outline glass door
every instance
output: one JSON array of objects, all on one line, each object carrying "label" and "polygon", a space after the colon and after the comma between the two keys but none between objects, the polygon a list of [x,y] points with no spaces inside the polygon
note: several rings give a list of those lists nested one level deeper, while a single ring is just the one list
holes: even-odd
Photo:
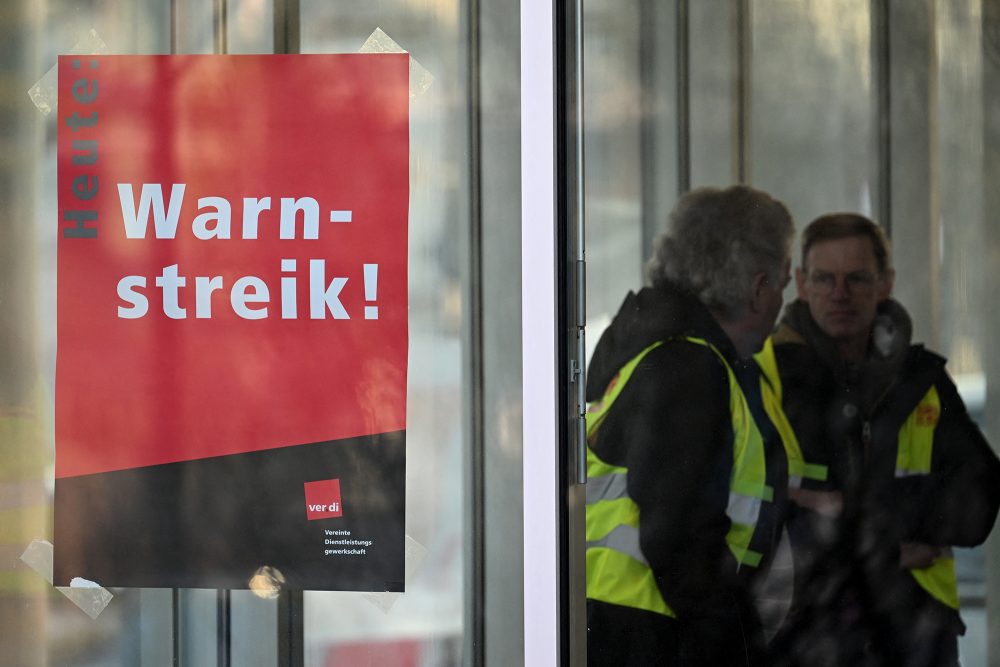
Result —
[{"label": "glass door", "polygon": [[[0,468],[0,617],[6,630],[0,643],[0,664],[26,666],[113,665],[440,665],[517,664],[525,660],[522,431],[521,234],[516,202],[521,191],[518,3],[469,0],[392,0],[372,3],[308,0],[170,0],[16,0],[5,7],[2,106],[6,161],[0,168],[0,200],[8,213],[0,223],[0,443],[5,453]],[[402,590],[320,591],[289,589],[266,561],[246,586],[220,589],[172,587],[73,589],[52,587],[52,552],[61,544],[52,524],[56,461],[55,424],[57,349],[57,241],[60,230],[57,195],[57,57],[129,55],[369,54],[408,52],[407,326],[405,507]],[[191,143],[209,161],[239,154],[238,147],[223,145],[208,133]],[[216,91],[220,124],[244,122],[254,109],[226,109],[224,84]],[[249,360],[238,372],[255,373]]]},{"label": "glass door", "polygon": [[[895,295],[913,315],[916,339],[941,352],[968,408],[996,449],[1000,433],[992,406],[997,396],[997,361],[989,343],[998,323],[990,308],[998,235],[990,223],[996,189],[989,186],[997,164],[996,121],[997,17],[996,4],[977,0],[937,0],[905,6],[880,0],[839,2],[671,1],[636,0],[632,2],[585,2],[582,15],[583,127],[583,191],[587,263],[586,319],[587,357],[627,291],[640,287],[653,240],[679,196],[694,187],[746,182],[786,201],[800,230],[818,215],[832,211],[856,211],[878,220],[891,236],[897,271]],[[962,614],[969,631],[959,640],[963,665],[997,664],[998,617],[994,609],[998,569],[994,534],[985,546],[956,550]],[[794,285],[784,294],[786,303],[794,298]]]}]

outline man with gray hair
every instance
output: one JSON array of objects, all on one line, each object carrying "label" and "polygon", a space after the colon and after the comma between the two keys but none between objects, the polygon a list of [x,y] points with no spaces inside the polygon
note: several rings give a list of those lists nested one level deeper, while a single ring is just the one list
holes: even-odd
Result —
[{"label": "man with gray hair", "polygon": [[751,594],[755,578],[769,567],[781,530],[790,464],[776,426],[767,418],[763,386],[750,359],[769,335],[782,303],[782,291],[789,280],[789,251],[795,227],[785,206],[765,193],[745,186],[698,189],[681,198],[647,268],[649,286],[628,295],[611,325],[601,336],[591,362],[587,388],[588,476],[586,513],[588,625],[588,661],[590,665],[764,665],[764,631]]}]

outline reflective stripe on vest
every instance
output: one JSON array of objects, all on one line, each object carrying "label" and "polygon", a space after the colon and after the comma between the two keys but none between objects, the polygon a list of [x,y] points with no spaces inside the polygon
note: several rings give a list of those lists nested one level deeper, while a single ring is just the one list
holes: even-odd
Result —
[{"label": "reflective stripe on vest", "polygon": [[[663,599],[639,542],[639,509],[627,492],[627,468],[604,463],[588,446],[588,481],[586,493],[587,598],[642,609],[673,617],[677,616]],[[703,339],[685,338],[690,342],[708,347],[718,356],[726,369],[730,387],[730,408],[733,430],[733,467],[727,513],[732,524],[725,540],[740,565],[757,567],[763,555],[749,549],[762,504],[773,499],[773,489],[766,484],[766,458],[761,434],[753,420],[745,397],[730,366],[716,348]],[[609,384],[603,397],[588,408],[587,419],[588,441],[592,441],[610,408],[643,358],[664,342],[657,342],[642,351],[619,371]]]},{"label": "reflective stripe on vest", "polygon": [[782,408],[783,392],[772,339],[768,336],[762,350],[753,356],[761,370],[761,392],[765,411],[778,431],[788,459],[789,488],[799,488],[803,478],[824,482],[828,477],[828,466],[806,463],[796,436]]},{"label": "reflective stripe on vest", "polygon": [[[903,477],[929,474],[932,469],[932,458],[935,429],[939,420],[941,411],[940,400],[936,387],[932,386],[911,413],[899,431],[897,448],[896,477]],[[956,611],[960,608],[954,557],[949,549],[932,563],[930,567],[910,570],[912,575],[921,587],[936,599]]]}]

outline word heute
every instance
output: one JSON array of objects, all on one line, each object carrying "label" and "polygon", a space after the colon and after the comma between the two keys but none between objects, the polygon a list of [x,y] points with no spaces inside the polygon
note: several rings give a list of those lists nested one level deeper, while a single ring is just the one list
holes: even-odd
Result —
[{"label": "word heute", "polygon": [[[67,125],[73,133],[71,164],[75,166],[95,166],[98,161],[98,141],[95,132],[100,114],[96,110],[83,117],[75,111],[64,119]],[[65,238],[92,239],[97,237],[97,229],[86,224],[90,221],[96,221],[98,214],[96,210],[88,209],[66,209],[63,214],[64,220],[74,222],[74,226],[63,228]],[[95,174],[81,173],[74,177],[70,187],[79,204],[93,199],[99,192],[99,179]],[[94,103],[98,97],[99,87],[97,79],[81,77],[74,80],[71,89],[72,98],[81,105],[88,106]],[[75,70],[81,70],[82,65],[80,59],[73,59],[70,66]],[[96,60],[90,60],[88,66],[92,70],[97,70],[100,63]]]},{"label": "word heute", "polygon": [[[168,201],[164,202],[162,184],[143,184],[137,206],[131,184],[117,184],[126,239],[146,239],[151,216],[154,237],[158,239],[175,239],[186,185],[172,184]],[[327,277],[325,260],[311,258],[308,269],[309,319],[325,319],[328,313],[334,319],[351,319],[338,297],[348,281],[347,277]],[[229,288],[229,304],[236,315],[248,321],[270,317],[271,292],[267,283],[257,276],[246,276],[236,279]],[[203,197],[198,199],[198,214],[191,223],[191,232],[200,240],[232,239],[232,205],[222,197]],[[319,238],[319,206],[314,198],[280,198],[279,239],[296,239],[298,214],[302,214],[302,239],[313,240]],[[160,289],[160,300],[163,313],[171,319],[187,319],[189,310],[181,306],[180,295],[188,285],[188,278],[180,273],[179,263],[163,267],[160,274],[154,278],[155,287]],[[118,318],[139,319],[149,312],[148,282],[146,276],[130,275],[122,278],[117,285],[118,296],[126,305],[118,305]],[[280,279],[280,315],[282,319],[298,319],[296,259],[281,258],[280,265],[283,275]],[[213,293],[226,288],[223,277],[217,276],[194,276],[194,318],[204,319],[213,317]],[[260,213],[271,209],[271,197],[242,199],[241,239],[258,239]],[[363,277],[366,302],[374,302],[377,294],[378,264],[363,264]],[[330,222],[341,223],[352,221],[351,211],[330,211]],[[378,319],[378,306],[369,305],[364,308],[364,319]]]}]

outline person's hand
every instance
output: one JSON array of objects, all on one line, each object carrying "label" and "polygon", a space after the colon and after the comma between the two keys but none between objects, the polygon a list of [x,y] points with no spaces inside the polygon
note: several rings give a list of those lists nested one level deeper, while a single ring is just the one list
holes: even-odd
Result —
[{"label": "person's hand", "polygon": [[925,543],[911,542],[902,542],[900,545],[900,566],[905,569],[918,569],[930,567],[936,558],[942,554],[942,548]]},{"label": "person's hand", "polygon": [[801,507],[809,509],[825,517],[836,518],[840,516],[843,508],[843,497],[840,491],[819,491],[796,488],[790,488],[789,493],[789,499]]}]

